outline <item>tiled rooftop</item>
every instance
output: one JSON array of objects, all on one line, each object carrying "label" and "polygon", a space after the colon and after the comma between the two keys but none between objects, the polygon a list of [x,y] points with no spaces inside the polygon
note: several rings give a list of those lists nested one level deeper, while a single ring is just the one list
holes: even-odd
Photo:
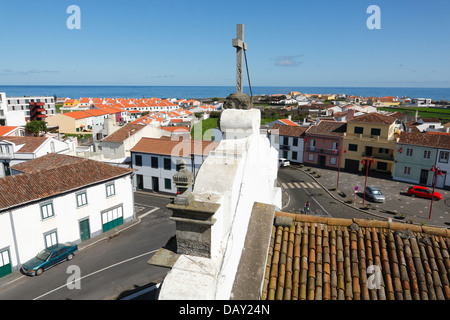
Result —
[{"label": "tiled rooftop", "polygon": [[193,154],[198,155],[207,155],[217,147],[218,142],[197,140],[193,139],[183,139],[164,137],[164,136],[158,139],[144,137],[129,151],[154,154],[189,157]]},{"label": "tiled rooftop", "polygon": [[366,114],[355,117],[352,119],[348,121],[351,122],[360,122],[366,123],[387,124],[391,124],[397,120],[393,117],[392,117],[375,112],[371,112]]},{"label": "tiled rooftop", "polygon": [[414,145],[426,146],[430,147],[450,149],[450,135],[442,135],[425,133],[415,132],[401,132],[400,137],[398,143]]},{"label": "tiled rooftop", "polygon": [[103,139],[102,141],[113,142],[122,142],[124,141],[132,135],[141,130],[146,126],[139,124],[137,124],[129,123],[124,126],[110,135]]},{"label": "tiled rooftop", "polygon": [[310,126],[306,132],[308,134],[315,134],[326,135],[339,136],[343,137],[345,132],[346,132],[347,125],[345,122],[341,122],[325,120],[321,120],[317,125]]},{"label": "tiled rooftop", "polygon": [[45,137],[41,137],[25,136],[21,137],[17,136],[2,136],[4,137],[0,137],[0,140],[3,140],[8,141],[14,143],[16,146],[21,145],[23,146],[18,150],[15,152],[22,153],[32,153],[36,151],[41,145],[49,139],[49,138]]},{"label": "tiled rooftop", "polygon": [[[276,211],[261,298],[265,300],[345,300],[355,299],[370,300],[405,300],[409,299],[420,300],[450,300],[450,289],[449,285],[450,269],[449,251],[450,245],[450,230],[446,229],[375,220],[343,219],[291,214]],[[379,266],[383,278],[378,289],[370,289],[368,285],[375,278],[367,268],[373,265]],[[285,224],[276,222],[285,218]]]},{"label": "tiled rooftop", "polygon": [[[46,198],[88,186],[96,183],[100,183],[132,173],[132,169],[124,168],[107,164],[103,162],[51,153],[33,160],[30,160],[23,164],[11,167],[12,169],[22,171],[23,173],[0,178],[0,211],[35,201],[39,201]],[[49,166],[45,167],[46,162]]]},{"label": "tiled rooftop", "polygon": [[278,130],[278,134],[280,135],[296,137],[300,137],[304,135],[304,132],[309,128],[307,127],[296,126],[286,125],[274,124],[274,125],[272,129],[272,133],[275,133],[275,130]]}]

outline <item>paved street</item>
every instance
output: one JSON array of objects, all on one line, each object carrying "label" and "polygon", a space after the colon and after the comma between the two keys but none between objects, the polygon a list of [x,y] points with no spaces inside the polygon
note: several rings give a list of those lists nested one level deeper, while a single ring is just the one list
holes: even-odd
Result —
[{"label": "paved street", "polygon": [[[411,184],[368,176],[367,185],[374,185],[380,188],[386,198],[386,203],[372,203],[366,199],[365,204],[370,204],[370,209],[362,211],[363,193],[365,176],[341,171],[339,177],[339,189],[334,191],[330,190],[337,185],[337,171],[318,168],[310,168],[309,172],[306,167],[292,166],[288,168],[279,168],[279,182],[284,190],[283,210],[290,211],[296,211],[303,207],[309,193],[324,196],[325,194],[338,203],[340,208],[335,211],[331,208],[326,211],[335,217],[342,216],[348,218],[356,217],[355,214],[361,215],[371,219],[386,219],[391,218],[395,221],[436,226],[447,228],[450,226],[450,190],[435,189],[443,195],[443,200],[433,202],[431,220],[428,220],[431,201],[427,199],[413,198],[407,195],[406,191]],[[318,200],[325,209],[331,204],[328,198],[312,197]],[[343,204],[348,199],[354,199],[354,204]],[[315,201],[310,199],[313,214]],[[345,198],[339,195],[340,190],[345,194]],[[359,187],[358,192],[354,191],[355,186]],[[312,175],[313,170],[318,171]],[[316,176],[321,173],[321,177]]]},{"label": "paved street", "polygon": [[[160,282],[167,273],[169,269],[147,265],[148,259],[174,235],[175,231],[174,223],[169,220],[170,212],[164,208],[169,203],[170,198],[154,196],[155,195],[135,193],[136,214],[139,219],[123,225],[116,231],[115,229],[84,242],[79,245],[80,251],[72,261],[63,263],[45,272],[40,277],[29,277],[17,272],[0,279],[0,300],[14,299],[23,300],[63,300],[67,299],[76,300],[86,300],[119,299],[132,293],[137,289],[146,288]],[[69,266],[75,266],[79,268],[81,280],[79,282],[80,288],[67,288],[67,280],[76,273],[70,271]]]}]

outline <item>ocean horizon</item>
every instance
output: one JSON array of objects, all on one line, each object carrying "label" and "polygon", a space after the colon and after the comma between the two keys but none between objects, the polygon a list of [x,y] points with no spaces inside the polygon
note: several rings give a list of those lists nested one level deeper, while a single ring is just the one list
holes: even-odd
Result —
[{"label": "ocean horizon", "polygon": [[[7,97],[34,96],[54,96],[62,98],[75,98],[88,97],[92,98],[96,97],[103,98],[149,98],[154,97],[163,99],[170,98],[201,99],[219,97],[226,97],[230,94],[235,92],[235,86],[146,86],[98,85],[0,85],[0,92],[5,92]],[[450,101],[450,88],[390,87],[325,87],[285,86],[253,86],[252,91],[253,95],[287,94],[292,91],[311,94],[340,94],[353,95],[365,97],[381,97],[386,96],[418,98],[429,98],[436,101],[443,100]],[[244,87],[244,92],[250,95],[250,91],[249,87]]]}]

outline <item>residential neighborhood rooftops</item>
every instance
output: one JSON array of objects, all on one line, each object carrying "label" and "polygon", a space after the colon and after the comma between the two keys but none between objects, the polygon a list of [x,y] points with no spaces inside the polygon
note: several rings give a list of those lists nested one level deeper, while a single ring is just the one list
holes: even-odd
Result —
[{"label": "residential neighborhood rooftops", "polygon": [[0,211],[3,210],[35,201],[39,201],[43,199],[90,185],[106,181],[133,173],[132,169],[114,166],[101,162],[87,159],[74,157],[58,154],[51,153],[34,160],[30,160],[21,164],[10,167],[12,169],[24,172],[24,173],[9,176],[2,178],[0,185]]},{"label": "residential neighborhood rooftops", "polygon": [[[438,228],[383,221],[355,219],[344,219],[292,214],[276,211],[269,249],[262,292],[262,300],[344,300],[348,299],[375,300],[434,300],[450,300],[450,291],[448,275],[448,268],[450,241],[450,230]],[[378,284],[372,275],[378,271]],[[279,218],[288,218],[284,222]]]},{"label": "residential neighborhood rooftops", "polygon": [[146,153],[184,157],[188,157],[192,155],[207,155],[217,147],[218,142],[193,139],[183,139],[163,137],[159,139],[153,138],[148,138],[144,137],[129,151],[133,152]]}]

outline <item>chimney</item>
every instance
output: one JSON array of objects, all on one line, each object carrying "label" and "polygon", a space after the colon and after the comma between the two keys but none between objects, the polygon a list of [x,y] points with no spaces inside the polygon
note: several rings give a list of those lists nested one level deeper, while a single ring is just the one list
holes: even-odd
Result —
[{"label": "chimney", "polygon": [[347,112],[347,121],[348,121],[354,118],[354,116],[355,110],[353,109],[349,109]]},{"label": "chimney", "polygon": [[417,122],[418,120],[418,110],[416,110],[414,121]]}]

